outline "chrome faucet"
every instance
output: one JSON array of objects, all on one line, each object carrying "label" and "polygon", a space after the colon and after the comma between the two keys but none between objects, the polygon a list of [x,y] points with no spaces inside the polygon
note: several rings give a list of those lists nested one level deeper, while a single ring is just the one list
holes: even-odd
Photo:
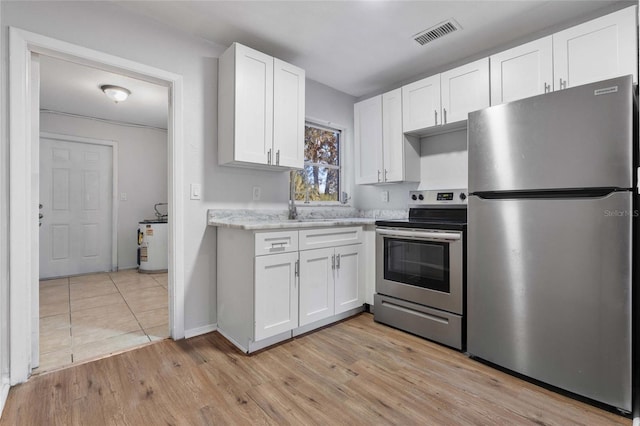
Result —
[{"label": "chrome faucet", "polygon": [[295,203],[295,171],[291,171],[289,175],[290,180],[289,185],[289,194],[288,217],[289,220],[293,220],[297,219],[298,215]]}]

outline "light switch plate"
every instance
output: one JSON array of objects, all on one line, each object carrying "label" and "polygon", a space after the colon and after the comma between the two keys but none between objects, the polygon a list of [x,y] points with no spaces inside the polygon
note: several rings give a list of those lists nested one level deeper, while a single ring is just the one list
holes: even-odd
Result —
[{"label": "light switch plate", "polygon": [[190,199],[193,200],[200,200],[201,198],[201,186],[200,184],[192,183],[190,186]]},{"label": "light switch plate", "polygon": [[252,197],[253,201],[259,201],[261,197],[261,187],[259,186],[254,186],[252,191],[253,193]]}]

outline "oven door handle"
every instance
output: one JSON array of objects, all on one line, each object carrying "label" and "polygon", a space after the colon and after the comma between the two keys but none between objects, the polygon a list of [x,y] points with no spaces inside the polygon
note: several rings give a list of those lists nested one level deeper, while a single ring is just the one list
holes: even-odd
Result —
[{"label": "oven door handle", "polygon": [[462,236],[458,233],[444,232],[439,232],[419,231],[415,230],[409,231],[396,230],[382,229],[379,228],[375,230],[377,234],[394,237],[407,237],[419,239],[440,240],[447,240],[451,241],[460,240]]}]

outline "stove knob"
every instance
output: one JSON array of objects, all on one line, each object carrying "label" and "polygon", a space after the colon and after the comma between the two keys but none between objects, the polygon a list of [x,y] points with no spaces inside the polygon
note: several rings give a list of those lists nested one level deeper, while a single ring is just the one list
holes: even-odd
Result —
[{"label": "stove knob", "polygon": [[417,201],[417,197],[414,193],[411,197],[411,199],[415,201],[416,199]]},{"label": "stove knob", "polygon": [[463,202],[467,197],[465,193],[460,193],[459,197]]},{"label": "stove knob", "polygon": [[421,193],[418,197],[420,201],[421,199],[421,201],[424,200],[424,197]]}]

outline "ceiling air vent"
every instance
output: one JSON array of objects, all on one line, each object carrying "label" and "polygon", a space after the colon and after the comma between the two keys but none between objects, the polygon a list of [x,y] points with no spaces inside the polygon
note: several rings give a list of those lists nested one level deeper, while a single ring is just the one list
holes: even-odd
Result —
[{"label": "ceiling air vent", "polygon": [[435,40],[455,31],[461,29],[460,25],[453,19],[449,19],[419,33],[413,36],[414,40],[421,45],[424,45]]}]

